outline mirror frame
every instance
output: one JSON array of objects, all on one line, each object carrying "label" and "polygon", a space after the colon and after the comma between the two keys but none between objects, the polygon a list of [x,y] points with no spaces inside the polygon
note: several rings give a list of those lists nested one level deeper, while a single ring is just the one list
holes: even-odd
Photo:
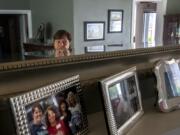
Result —
[{"label": "mirror frame", "polygon": [[1,63],[0,66],[0,72],[10,71],[25,70],[34,69],[51,67],[58,66],[74,64],[91,62],[107,60],[112,59],[117,59],[127,57],[138,56],[143,55],[147,55],[161,53],[177,51],[180,51],[180,46],[174,46],[170,45],[172,46],[168,46],[149,48],[142,48],[125,50],[109,52],[95,53],[89,54],[83,55],[85,54],[79,55],[74,55],[66,57],[58,58],[50,58],[33,60],[21,61],[5,63]]}]

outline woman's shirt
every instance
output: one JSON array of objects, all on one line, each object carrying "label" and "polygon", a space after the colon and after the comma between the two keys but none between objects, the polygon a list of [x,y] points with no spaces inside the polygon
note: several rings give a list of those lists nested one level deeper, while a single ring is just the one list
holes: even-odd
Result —
[{"label": "woman's shirt", "polygon": [[46,128],[42,123],[40,124],[34,124],[33,122],[30,126],[30,129],[31,135],[48,135],[48,132]]},{"label": "woman's shirt", "polygon": [[57,135],[59,131],[60,135],[69,135],[69,131],[70,132],[68,128],[66,126],[63,120],[61,120],[55,125],[57,126],[51,127],[53,126],[49,126],[48,129],[49,135]]},{"label": "woman's shirt", "polygon": [[80,104],[77,103],[74,107],[69,107],[69,109],[72,115],[74,112],[81,112],[81,108]]}]

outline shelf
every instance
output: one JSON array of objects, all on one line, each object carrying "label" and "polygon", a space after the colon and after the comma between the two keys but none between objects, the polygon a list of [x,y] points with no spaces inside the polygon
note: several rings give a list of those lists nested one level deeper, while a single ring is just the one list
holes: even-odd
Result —
[{"label": "shelf", "polygon": [[40,43],[41,44],[35,43],[25,43],[23,44],[24,48],[24,55],[25,59],[40,59],[45,58],[54,57],[54,49],[53,45],[49,45]]},{"label": "shelf", "polygon": [[88,135],[108,135],[107,132],[105,121],[104,117],[104,113],[103,112],[99,112],[97,113],[93,113],[95,114],[88,115],[89,129],[90,133],[89,131]]},{"label": "shelf", "polygon": [[54,49],[52,45],[36,44],[34,43],[24,43],[24,48],[25,52],[39,51],[52,50]]},{"label": "shelf", "polygon": [[[175,111],[168,113],[162,113],[157,111],[153,106],[153,104],[148,105],[149,108],[145,108],[145,112],[143,116],[140,119],[132,128],[127,134],[128,135],[179,135],[180,133],[180,110]],[[87,135],[107,135],[107,131],[105,122],[104,118],[104,114],[103,112],[99,112],[88,116],[89,126],[90,133]]]}]

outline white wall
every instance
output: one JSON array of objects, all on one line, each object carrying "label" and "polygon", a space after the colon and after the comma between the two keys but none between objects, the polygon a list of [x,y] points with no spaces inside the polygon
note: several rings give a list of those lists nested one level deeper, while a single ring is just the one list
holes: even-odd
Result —
[{"label": "white wall", "polygon": [[[132,0],[73,0],[74,2],[74,40],[75,50],[75,54],[83,54],[84,52],[84,47],[87,46],[100,45],[119,44],[123,43],[123,47],[119,47],[119,50],[128,49],[132,46],[130,46],[131,28],[131,19],[132,7],[131,9],[132,4]],[[84,35],[83,22],[86,21],[105,21],[106,25],[105,30],[105,40],[99,41],[84,41]],[[108,9],[122,9],[124,10],[123,27],[123,32],[121,33],[107,33],[107,21],[108,17],[107,12],[108,14]]]},{"label": "white wall", "polygon": [[163,31],[164,27],[163,29],[164,25],[164,15],[166,14],[167,0],[164,0],[157,2],[157,14],[156,29],[156,36],[155,41],[157,46],[162,46],[163,44]]}]

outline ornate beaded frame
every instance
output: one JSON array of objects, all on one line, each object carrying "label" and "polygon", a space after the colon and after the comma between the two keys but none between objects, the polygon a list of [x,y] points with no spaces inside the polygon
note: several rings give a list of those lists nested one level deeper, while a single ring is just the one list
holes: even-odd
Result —
[{"label": "ornate beaded frame", "polygon": [[33,91],[20,95],[10,98],[11,106],[14,115],[16,126],[16,131],[18,135],[30,135],[30,132],[27,118],[27,114],[25,108],[25,106],[27,106],[31,104],[39,101],[52,95],[55,95],[59,93],[59,92],[63,92],[65,91],[69,88],[76,87],[77,95],[79,96],[82,109],[83,117],[83,128],[80,132],[80,135],[84,135],[87,134],[88,130],[88,125],[86,111],[84,107],[85,105],[83,99],[83,92],[80,86],[79,78],[79,74],[75,76],[69,78],[44,87],[42,87]]}]

